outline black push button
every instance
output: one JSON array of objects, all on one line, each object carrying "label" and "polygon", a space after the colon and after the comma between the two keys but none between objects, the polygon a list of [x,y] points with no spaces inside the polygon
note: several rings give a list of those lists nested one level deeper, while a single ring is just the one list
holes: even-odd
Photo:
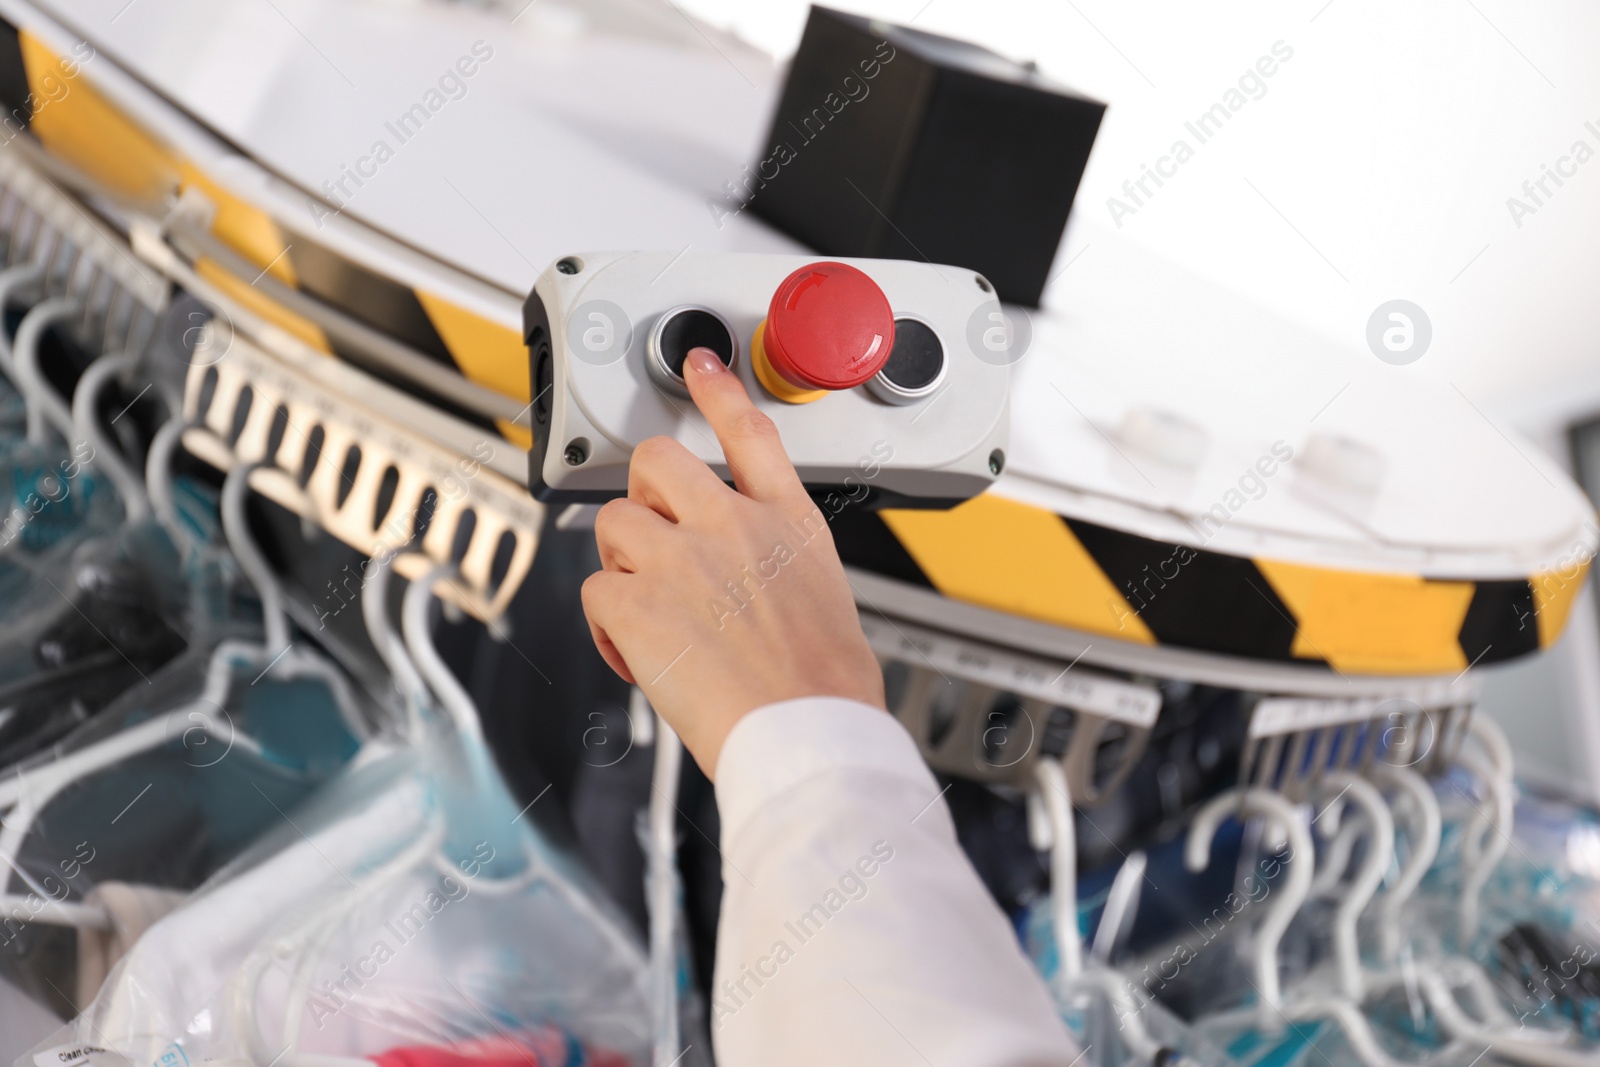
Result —
[{"label": "black push button", "polygon": [[914,403],[933,394],[941,385],[945,372],[945,354],[938,335],[925,323],[918,319],[903,317],[895,319],[895,340],[890,356],[878,374],[868,382],[868,389],[879,399],[891,404],[902,405]]},{"label": "black push button", "polygon": [[697,347],[706,347],[715,352],[726,366],[732,367],[736,356],[736,343],[731,329],[721,317],[708,309],[686,306],[669,310],[660,317],[651,333],[647,350],[647,368],[658,385],[678,394],[687,395],[683,366],[689,351]]}]

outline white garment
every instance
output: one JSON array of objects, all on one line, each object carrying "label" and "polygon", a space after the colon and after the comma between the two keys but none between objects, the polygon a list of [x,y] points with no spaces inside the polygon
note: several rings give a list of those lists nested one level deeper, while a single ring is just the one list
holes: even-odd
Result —
[{"label": "white garment", "polygon": [[[274,1062],[280,1067],[328,1066],[409,1044],[444,1045],[489,1025],[505,1031],[533,1030],[552,1015],[591,1048],[621,1052],[642,1063],[649,1039],[645,956],[640,946],[555,872],[525,825],[513,826],[510,797],[493,793],[455,852],[445,856],[443,792],[449,788],[420,754],[411,768],[308,813],[297,810],[290,842],[250,867],[225,874],[146,930],[117,965],[69,1037],[94,1041],[123,1055],[136,1067],[164,1064],[176,1040],[190,1062]],[[502,848],[528,848],[522,875],[495,881],[484,872],[497,851],[486,838],[493,835]],[[368,761],[383,759],[372,741]]]},{"label": "white garment", "polygon": [[[351,886],[346,870],[360,870],[394,850],[396,841],[426,837],[430,805],[427,786],[415,775],[402,775],[387,789],[362,797],[343,817],[298,838],[253,866],[216,881],[145,931],[112,971],[92,1005],[83,1010],[74,1038],[95,1041],[124,1055],[135,1065],[155,1064],[174,1041],[182,1037],[194,1059],[245,1057],[249,1046],[238,1031],[251,1014],[240,1005],[256,1007],[274,1035],[283,1011],[286,964],[274,959],[261,980],[264,997],[226,997],[250,957],[279,930],[287,930]],[[340,1014],[329,1040],[344,1039],[358,1016],[348,1012]],[[318,1038],[324,1036],[314,1025],[307,1028]]]},{"label": "white garment", "polygon": [[712,1031],[719,1067],[950,1065],[986,1067],[1071,1064],[1078,1051],[1011,928],[963,854],[942,795],[909,734],[884,711],[842,698],[807,698],[770,705],[748,714],[731,730],[718,761],[716,790],[722,823],[724,889],[715,967]]},{"label": "white garment", "polygon": [[186,900],[188,893],[167,888],[113,881],[99,883],[85,896],[85,903],[102,908],[111,917],[110,929],[80,928],[77,934],[78,963],[76,1004],[87,1004],[95,998],[114,964],[130,951],[145,931]]}]

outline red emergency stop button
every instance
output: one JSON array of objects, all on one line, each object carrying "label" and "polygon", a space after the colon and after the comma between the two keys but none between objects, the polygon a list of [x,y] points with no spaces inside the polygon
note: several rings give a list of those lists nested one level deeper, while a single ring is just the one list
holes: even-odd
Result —
[{"label": "red emergency stop button", "polygon": [[864,272],[839,262],[819,262],[802,267],[785,278],[773,295],[765,321],[757,327],[752,346],[752,365],[759,380],[775,397],[797,403],[818,399],[829,391],[853,388],[873,378],[887,361],[894,344],[894,319],[888,300],[876,283]]}]

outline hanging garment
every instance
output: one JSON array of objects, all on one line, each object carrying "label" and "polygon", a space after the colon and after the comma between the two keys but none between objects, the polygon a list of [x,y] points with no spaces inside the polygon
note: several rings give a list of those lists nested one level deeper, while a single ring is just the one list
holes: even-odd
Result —
[{"label": "hanging garment", "polygon": [[558,1028],[595,1056],[607,1051],[638,1061],[649,1044],[644,955],[625,922],[598,903],[594,888],[522,820],[480,739],[448,735],[404,746],[370,741],[352,767],[140,938],[69,1032],[78,1039],[99,1041],[137,1062],[151,1062],[176,1040],[191,1059],[251,1058],[291,1066],[303,1061],[359,1060],[401,1045],[446,1046],[502,1028],[511,1033]]},{"label": "hanging garment", "polygon": [[103,908],[110,919],[110,930],[82,929],[78,934],[77,1003],[89,1003],[98,992],[112,966],[126,954],[147,929],[182,902],[186,894],[176,890],[109,881],[97,885],[85,898],[85,903]]},{"label": "hanging garment", "polygon": [[8,888],[26,921],[5,924],[0,938],[0,973],[66,1014],[78,1007],[61,992],[78,987],[76,931],[63,928],[37,899],[80,904],[100,881],[121,881],[188,891],[231,860],[336,772],[359,746],[356,724],[341,710],[349,701],[332,669],[292,651],[270,666],[258,652],[226,643],[215,652],[195,648],[127,692],[57,745],[0,778],[0,808],[8,808],[0,838],[0,887]]},{"label": "hanging garment", "polygon": [[[257,1048],[292,1046],[282,1062],[293,1063],[298,1055],[368,1056],[405,1039],[442,1045],[484,1030],[483,1016],[538,1025],[554,1018],[591,1048],[642,1049],[646,1025],[638,952],[625,940],[609,940],[581,896],[562,891],[549,857],[505,851],[535,842],[510,827],[516,811],[507,800],[455,842],[439,816],[449,790],[432,774],[430,758],[400,749],[387,756],[369,752],[366,763],[293,817],[297,832],[286,825],[195,897],[149,930],[114,972],[82,1026],[138,1062],[180,1037],[191,1057],[251,1056]],[[209,1018],[205,1031],[192,1029],[197,1018]]]}]

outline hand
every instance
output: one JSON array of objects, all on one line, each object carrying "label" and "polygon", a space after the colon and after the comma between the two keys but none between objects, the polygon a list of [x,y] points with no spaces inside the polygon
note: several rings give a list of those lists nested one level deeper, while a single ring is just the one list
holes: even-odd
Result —
[{"label": "hand", "polygon": [[708,348],[690,351],[683,371],[692,397],[717,436],[736,487],[732,489],[681,444],[665,436],[648,439],[635,448],[630,465],[628,496],[603,505],[594,525],[603,569],[584,582],[581,599],[596,645],[608,664],[624,679],[639,686],[710,778],[727,734],[743,715],[766,704],[804,696],[841,696],[884,707],[882,673],[868,646],[825,517],[807,495],[770,418],[755,408],[741,383]]}]

